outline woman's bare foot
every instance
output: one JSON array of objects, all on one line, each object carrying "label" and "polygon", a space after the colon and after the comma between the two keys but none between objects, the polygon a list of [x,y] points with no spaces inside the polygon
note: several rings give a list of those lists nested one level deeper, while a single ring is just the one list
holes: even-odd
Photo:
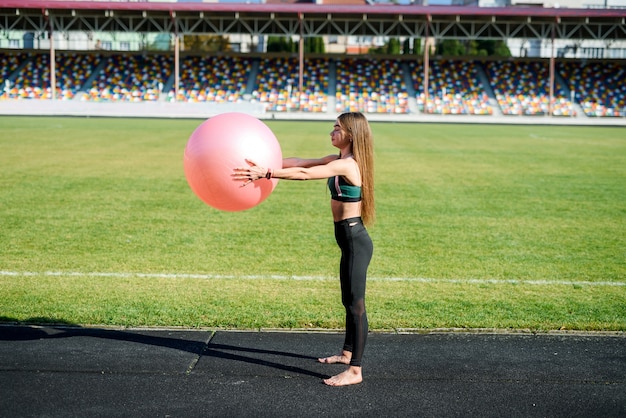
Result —
[{"label": "woman's bare foot", "polygon": [[352,353],[347,351],[342,351],[342,353],[338,355],[335,355],[323,358],[318,358],[319,363],[332,364],[337,364],[337,363],[349,365],[351,359]]},{"label": "woman's bare foot", "polygon": [[324,380],[324,384],[331,386],[345,386],[350,385],[357,384],[362,382],[362,376],[361,367],[354,366],[350,366],[347,370],[339,374]]}]

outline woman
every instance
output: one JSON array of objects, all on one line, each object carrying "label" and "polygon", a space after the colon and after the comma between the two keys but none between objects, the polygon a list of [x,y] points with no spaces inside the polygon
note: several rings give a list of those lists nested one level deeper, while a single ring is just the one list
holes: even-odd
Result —
[{"label": "woman", "polygon": [[373,251],[373,244],[364,226],[372,224],[375,217],[373,179],[373,149],[372,136],[369,123],[362,113],[344,113],[338,117],[330,134],[332,145],[340,150],[338,155],[331,155],[317,159],[287,158],[283,160],[283,168],[277,169],[260,167],[248,159],[249,168],[238,168],[234,170],[233,178],[244,182],[243,186],[262,178],[273,178],[296,180],[328,179],[328,185],[331,195],[331,209],[335,226],[335,238],[342,253],[340,265],[340,277],[342,301],[346,311],[346,333],[343,347],[340,354],[318,359],[322,363],[340,363],[348,365],[348,369],[341,373],[324,380],[327,385],[338,386],[357,384],[362,381],[361,361],[368,332],[368,323],[365,306],[366,273]]}]

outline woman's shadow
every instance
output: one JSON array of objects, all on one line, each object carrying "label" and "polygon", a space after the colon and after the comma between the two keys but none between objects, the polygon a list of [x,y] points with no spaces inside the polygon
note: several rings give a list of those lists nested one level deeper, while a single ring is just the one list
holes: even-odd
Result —
[{"label": "woman's shadow", "polygon": [[[279,357],[301,359],[305,361],[314,361],[315,357],[289,352],[237,346],[200,341],[162,336],[158,335],[144,333],[140,331],[120,330],[100,328],[86,328],[74,325],[61,321],[55,321],[54,325],[29,325],[37,323],[46,323],[40,318],[33,318],[21,323],[0,317],[0,341],[16,341],[39,340],[80,337],[88,337],[130,342],[161,347],[188,352],[197,355],[199,359],[205,357],[234,361],[274,368],[288,372],[311,376],[323,379],[329,376],[306,369],[279,362],[256,358],[261,354]],[[51,323],[48,318],[47,323]]]}]

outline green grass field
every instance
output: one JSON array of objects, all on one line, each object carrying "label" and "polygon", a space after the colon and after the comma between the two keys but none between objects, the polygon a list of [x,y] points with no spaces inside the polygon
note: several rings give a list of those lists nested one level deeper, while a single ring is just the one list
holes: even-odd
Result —
[{"label": "green grass field", "polygon": [[[124,119],[0,117],[0,321],[89,325],[210,327],[221,328],[342,328],[343,320],[337,275],[338,255],[324,182],[282,182],[263,204],[242,213],[219,212],[205,205],[190,190],[184,177],[182,157],[186,141],[200,120],[142,120]],[[366,292],[371,330],[454,328],[626,330],[626,132],[624,128],[375,123],[377,223],[369,230],[376,247]],[[335,152],[330,143],[331,122],[266,122],[277,135],[285,156],[320,156]]]}]

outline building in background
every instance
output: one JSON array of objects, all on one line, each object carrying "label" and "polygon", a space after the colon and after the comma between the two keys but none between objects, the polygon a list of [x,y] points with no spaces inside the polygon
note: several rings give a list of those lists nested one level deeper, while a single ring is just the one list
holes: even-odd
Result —
[{"label": "building in background", "polygon": [[[554,53],[556,57],[586,59],[626,59],[626,42],[586,40],[566,40],[556,39],[554,46]],[[484,7],[534,7],[557,8],[598,9],[626,8],[626,0],[479,0],[479,6]],[[507,44],[513,56],[520,57],[539,57],[546,58],[551,56],[553,47],[550,39],[539,40],[535,39],[508,39]]]},{"label": "building in background", "polygon": [[[277,4],[309,2],[324,5],[337,5],[341,4],[364,5],[376,3],[426,6],[497,7],[534,8],[538,7],[590,9],[613,8],[626,8],[626,0],[220,0],[226,2]],[[94,32],[76,32],[68,33],[54,32],[54,47],[59,50],[105,50],[128,51],[154,51],[173,50],[174,36],[170,33]],[[584,59],[626,59],[626,41],[572,40],[556,39],[553,46],[551,39],[506,39],[507,45],[514,57],[548,58],[553,54],[558,57]],[[326,52],[344,54],[365,54],[372,48],[378,48],[389,42],[389,38],[368,36],[326,36],[324,40]],[[3,31],[0,35],[0,49],[50,49],[49,32]],[[265,52],[266,40],[262,37],[246,35],[234,35],[229,37],[230,51],[243,53],[256,52]],[[125,0],[139,2],[180,2],[213,3],[219,0]],[[422,45],[436,43],[437,39],[420,40]],[[414,39],[408,39],[412,46]],[[404,43],[407,39],[399,39]]]}]

